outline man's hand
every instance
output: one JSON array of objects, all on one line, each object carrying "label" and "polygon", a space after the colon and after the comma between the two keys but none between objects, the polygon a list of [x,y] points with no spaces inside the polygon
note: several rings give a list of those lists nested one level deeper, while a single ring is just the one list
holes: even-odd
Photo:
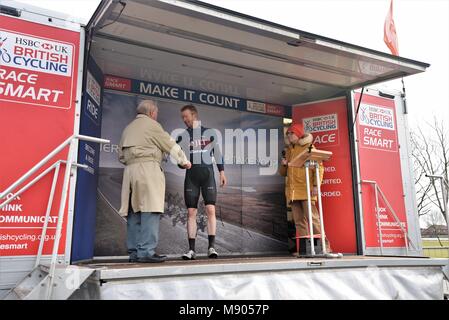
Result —
[{"label": "man's hand", "polygon": [[281,163],[283,166],[287,166],[288,165],[288,161],[284,158],[282,158]]},{"label": "man's hand", "polygon": [[188,161],[185,165],[181,166],[185,169],[191,169],[192,165],[190,161]]},{"label": "man's hand", "polygon": [[225,176],[224,171],[220,171],[220,186],[223,187],[227,184],[227,180]]},{"label": "man's hand", "polygon": [[313,197],[318,195],[318,188],[315,186],[313,186],[312,191],[312,195]]}]

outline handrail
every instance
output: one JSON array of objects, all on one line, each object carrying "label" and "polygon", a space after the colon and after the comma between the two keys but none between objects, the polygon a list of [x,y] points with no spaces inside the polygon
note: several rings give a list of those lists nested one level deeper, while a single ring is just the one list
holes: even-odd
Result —
[{"label": "handrail", "polygon": [[67,160],[59,160],[45,170],[10,197],[0,204],[0,209],[24,192],[52,170],[56,168],[49,197],[49,201],[47,205],[46,215],[39,245],[35,267],[39,265],[48,223],[48,220],[52,206],[55,188],[59,172],[60,163],[66,163],[64,178],[62,189],[55,236],[51,258],[50,270],[48,276],[46,298],[50,299],[52,294],[55,270],[60,238],[61,238],[63,218],[64,217],[65,207],[70,179],[70,171],[75,167],[87,168],[87,165],[76,164],[72,162],[73,155],[74,141],[79,140],[88,141],[96,143],[110,143],[110,140],[94,137],[82,135],[72,135],[52,151],[27,172],[0,194],[0,198],[2,199],[18,187],[36,172],[51,159],[69,145],[68,157]]},{"label": "handrail", "polygon": [[38,170],[52,158],[66,147],[72,140],[76,139],[93,142],[102,143],[109,143],[110,141],[106,139],[97,138],[83,135],[72,135],[52,151],[38,163],[9,187],[4,191],[0,195],[0,199],[2,199],[19,185],[22,183],[32,175]]},{"label": "handrail", "polygon": [[444,213],[446,220],[446,221],[448,236],[449,238],[449,209],[448,211],[449,202],[448,204],[449,199],[445,198],[449,188],[449,181],[442,175],[434,175],[426,174],[426,178],[427,177],[431,179],[438,179],[440,180],[442,196],[443,205]]},{"label": "handrail", "polygon": [[362,180],[362,182],[373,184],[375,187],[375,203],[376,207],[375,207],[377,223],[378,227],[378,231],[380,242],[380,250],[382,256],[383,254],[383,236],[382,229],[380,221],[379,212],[379,207],[378,194],[377,183],[376,181],[366,180]]},{"label": "handrail", "polygon": [[8,194],[27,179],[32,175],[51,159],[53,157],[62,150],[72,141],[75,136],[76,135],[73,135],[68,138],[61,144],[52,151],[38,163],[26,173],[15,182],[13,184],[0,194],[0,198],[4,198],[4,196]]},{"label": "handrail", "polygon": [[379,208],[378,197],[377,193],[379,192],[388,208],[391,212],[392,213],[395,220],[398,224],[404,236],[404,237],[407,255],[408,254],[408,250],[409,242],[413,247],[413,248],[417,249],[417,248],[413,243],[411,239],[409,238],[408,233],[404,227],[403,227],[401,222],[395,212],[385,195],[382,191],[377,182],[378,181],[368,180],[361,180],[362,184],[363,183],[373,184],[375,188],[376,208],[376,217],[378,222],[378,226],[380,241],[381,250],[381,254],[383,254],[383,240],[381,227],[379,215]]},{"label": "handrail", "polygon": [[41,237],[39,243],[38,251],[34,266],[35,268],[39,266],[43,250],[44,242],[47,230],[49,217],[50,215],[51,209],[53,202],[54,194],[56,187],[57,179],[58,179],[61,160],[59,160],[53,165],[49,168],[55,168],[55,172],[53,178],[50,194],[49,199],[47,206],[45,218],[43,227],[41,233]]},{"label": "handrail", "polygon": [[408,244],[407,241],[416,249],[417,249],[414,245],[410,238],[408,237],[408,233],[404,227],[403,227],[401,222],[397,216],[391,205],[386,197],[378,185],[378,189],[385,202],[393,215],[395,219],[402,231],[404,235],[405,236],[406,236],[405,240],[406,244],[406,248],[408,248]]},{"label": "handrail", "polygon": [[[0,210],[6,205],[22,194],[22,193],[28,189],[38,181],[44,176],[47,174],[58,165],[62,163],[67,163],[66,161],[62,160],[58,160],[44,171],[37,176],[18,191],[10,197],[5,201],[0,204]],[[72,166],[76,166],[84,169],[88,167],[87,165],[78,164],[72,163]]]}]

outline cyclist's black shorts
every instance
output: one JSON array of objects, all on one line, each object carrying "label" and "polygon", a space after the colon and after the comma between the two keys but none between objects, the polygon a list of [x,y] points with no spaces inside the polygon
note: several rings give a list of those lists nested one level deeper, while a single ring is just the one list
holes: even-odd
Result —
[{"label": "cyclist's black shorts", "polygon": [[192,168],[186,171],[184,186],[184,195],[185,203],[187,208],[198,208],[198,202],[201,190],[202,196],[206,205],[215,205],[217,192],[213,168],[213,166],[193,166]]}]

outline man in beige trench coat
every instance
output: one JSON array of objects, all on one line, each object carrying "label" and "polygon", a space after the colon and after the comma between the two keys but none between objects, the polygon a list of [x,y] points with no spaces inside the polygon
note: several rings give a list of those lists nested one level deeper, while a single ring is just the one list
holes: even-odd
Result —
[{"label": "man in beige trench coat", "polygon": [[165,177],[161,165],[164,153],[169,153],[181,167],[188,169],[192,166],[183,151],[157,121],[158,109],[156,103],[151,100],[143,100],[137,107],[137,116],[123,131],[118,150],[119,154],[119,161],[125,165],[121,194],[121,206],[119,213],[123,216],[127,216],[127,245],[130,262],[165,262],[165,256],[158,255],[155,251],[158,243],[160,215],[164,211],[165,193]]}]

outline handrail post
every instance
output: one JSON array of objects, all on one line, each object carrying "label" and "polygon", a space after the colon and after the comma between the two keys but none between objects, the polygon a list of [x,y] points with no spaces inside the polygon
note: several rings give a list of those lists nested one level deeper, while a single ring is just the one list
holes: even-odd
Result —
[{"label": "handrail post", "polygon": [[448,204],[448,200],[446,197],[447,190],[446,188],[448,183],[444,177],[443,176],[440,180],[441,185],[443,202],[444,206],[444,211],[446,219],[446,223],[448,232],[448,240],[449,238],[449,221]]},{"label": "handrail post", "polygon": [[375,196],[376,208],[375,206],[377,220],[378,226],[378,232],[380,239],[379,238],[380,243],[380,247],[381,255],[383,255],[383,236],[380,219],[380,211],[378,197],[378,187],[377,183],[374,183],[375,192]]},{"label": "handrail post", "polygon": [[61,238],[65,209],[72,167],[73,157],[73,151],[77,138],[70,141],[67,161],[65,169],[60,203],[58,215],[57,227],[56,228],[50,267],[49,274],[48,273],[49,280],[47,283],[48,285],[46,295],[47,300],[51,299],[53,289],[54,277],[57,261],[58,252],[60,239]]},{"label": "handrail post", "polygon": [[306,186],[307,190],[307,198],[309,227],[309,231],[311,247],[311,256],[315,256],[314,238],[313,227],[311,200],[310,186],[309,173],[310,160],[309,160],[305,162]]},{"label": "handrail post", "polygon": [[315,161],[315,172],[317,187],[317,194],[319,210],[320,222],[321,237],[322,253],[325,254],[327,253],[326,242],[326,238],[324,226],[323,209],[322,205],[321,192],[320,180],[319,163]]},{"label": "handrail post", "polygon": [[39,242],[39,247],[36,260],[34,267],[37,267],[40,263],[40,261],[42,254],[46,234],[49,221],[50,214],[53,202],[54,195],[59,174],[60,165],[61,161],[58,161],[56,165],[56,166],[53,179],[49,198],[47,206],[46,214],[44,223],[43,228],[41,234],[41,238]]}]

